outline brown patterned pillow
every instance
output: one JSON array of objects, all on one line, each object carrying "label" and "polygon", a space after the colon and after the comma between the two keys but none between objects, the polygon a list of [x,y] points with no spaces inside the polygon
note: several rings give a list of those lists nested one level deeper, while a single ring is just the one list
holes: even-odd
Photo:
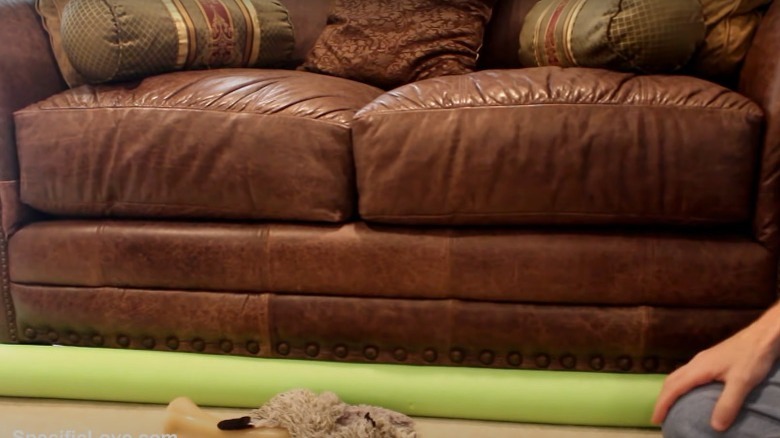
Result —
[{"label": "brown patterned pillow", "polygon": [[475,70],[479,50],[482,44],[485,26],[489,20],[494,0],[336,0],[326,27],[301,68],[308,71],[347,78],[388,89],[407,83],[433,77],[468,73]]},{"label": "brown patterned pillow", "polygon": [[[163,0],[54,0],[54,8],[42,4],[50,1],[39,1],[38,11],[55,11],[60,15],[55,19],[59,25],[57,38],[68,60],[62,76],[70,76],[70,67],[77,73],[76,80],[94,83],[127,80],[170,71],[207,68],[276,66],[290,59],[294,46],[294,35],[287,11],[277,0],[178,0],[174,2]],[[50,18],[48,25],[55,24]]]},{"label": "brown patterned pillow", "polygon": [[540,0],[526,17],[520,36],[520,57],[523,65],[530,66],[555,65],[569,67],[574,66],[593,67],[649,73],[670,72],[683,67],[691,58],[699,44],[703,41],[705,30],[701,4],[696,0]]}]

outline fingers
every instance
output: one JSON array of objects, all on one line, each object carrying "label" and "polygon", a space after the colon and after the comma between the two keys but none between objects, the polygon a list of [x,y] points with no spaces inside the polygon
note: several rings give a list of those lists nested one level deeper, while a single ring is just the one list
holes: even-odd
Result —
[{"label": "fingers", "polygon": [[659,424],[663,422],[670,409],[677,399],[694,388],[713,381],[713,374],[690,365],[686,365],[668,376],[658,397],[652,417],[651,421],[655,424]]},{"label": "fingers", "polygon": [[722,432],[729,428],[736,418],[747,396],[754,386],[748,379],[740,379],[736,380],[730,380],[726,382],[724,389],[714,408],[711,420],[711,427],[717,431]]}]

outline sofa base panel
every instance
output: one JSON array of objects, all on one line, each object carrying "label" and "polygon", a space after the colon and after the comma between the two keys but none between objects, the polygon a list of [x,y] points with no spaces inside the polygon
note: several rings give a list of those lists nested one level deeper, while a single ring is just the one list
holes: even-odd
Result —
[{"label": "sofa base panel", "polygon": [[700,350],[736,332],[758,316],[761,310],[693,309],[649,307],[601,307],[496,303],[453,300],[424,300],[287,295],[264,293],[225,293],[190,291],[34,286],[13,284],[11,289],[16,308],[21,342],[172,351],[334,361],[482,367],[623,372],[669,372]]}]

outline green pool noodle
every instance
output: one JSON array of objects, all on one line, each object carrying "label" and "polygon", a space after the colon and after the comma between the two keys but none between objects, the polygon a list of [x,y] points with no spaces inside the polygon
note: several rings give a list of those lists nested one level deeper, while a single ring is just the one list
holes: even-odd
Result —
[{"label": "green pool noodle", "polygon": [[0,396],[165,404],[180,396],[186,396],[203,406],[256,408],[278,393],[296,388],[336,392],[346,403],[378,405],[413,416],[570,425],[630,427],[651,427],[650,418],[655,400],[663,381],[663,375],[490,369],[453,367],[365,364],[274,359],[167,352],[48,346],[0,345]]}]

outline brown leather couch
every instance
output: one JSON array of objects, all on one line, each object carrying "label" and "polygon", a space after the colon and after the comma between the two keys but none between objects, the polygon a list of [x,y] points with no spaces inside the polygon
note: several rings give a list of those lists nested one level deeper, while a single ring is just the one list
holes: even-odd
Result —
[{"label": "brown leather couch", "polygon": [[[218,70],[165,74],[136,83],[66,89],[31,0],[0,0],[0,190],[2,277],[1,341],[357,362],[597,371],[664,372],[749,322],[776,299],[780,172],[780,5],[775,2],[760,28],[737,86],[732,89],[689,76],[641,76],[590,69],[520,68],[513,64],[521,15],[533,1],[501,0],[490,26],[480,73],[432,79],[387,92],[368,85],[291,70]],[[326,22],[323,2],[287,0],[298,32],[297,60],[302,58]]]}]

